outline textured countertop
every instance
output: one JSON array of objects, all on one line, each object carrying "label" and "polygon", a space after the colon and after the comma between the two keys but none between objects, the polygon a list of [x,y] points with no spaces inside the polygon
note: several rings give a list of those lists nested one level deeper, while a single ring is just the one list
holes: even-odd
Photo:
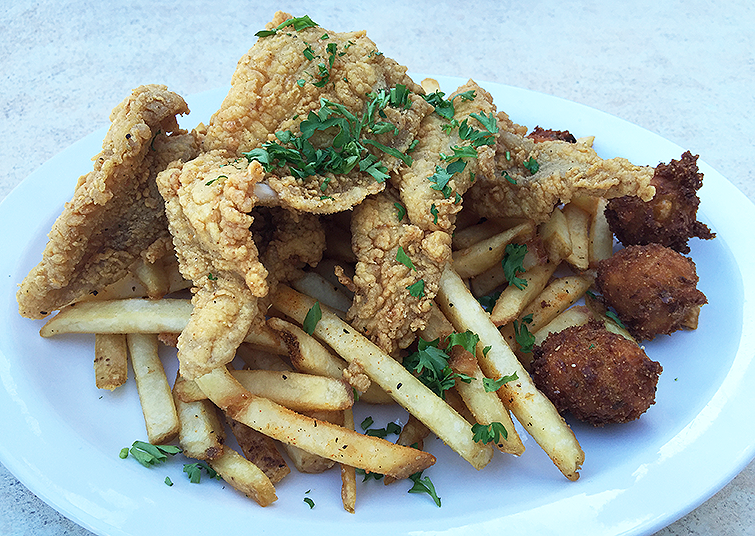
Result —
[{"label": "textured countertop", "polygon": [[[747,0],[725,2],[644,0],[636,2],[477,1],[469,3],[384,0],[380,2],[249,2],[149,1],[111,2],[18,0],[0,10],[0,200],[38,166],[85,135],[107,124],[109,112],[135,85],[162,82],[181,95],[188,95],[228,84],[238,58],[255,42],[254,35],[277,9],[310,16],[323,26],[339,32],[364,28],[384,53],[417,72],[461,76],[531,89],[588,105],[642,126],[697,154],[755,201],[755,172],[752,163],[755,127],[755,4]],[[744,536],[755,531],[755,464],[750,464],[727,486],[695,510],[656,534]],[[46,506],[0,465],[0,534],[84,535],[90,533]]]}]

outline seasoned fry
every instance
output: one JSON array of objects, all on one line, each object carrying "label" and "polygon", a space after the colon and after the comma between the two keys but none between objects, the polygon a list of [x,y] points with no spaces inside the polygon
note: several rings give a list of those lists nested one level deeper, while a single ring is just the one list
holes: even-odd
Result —
[{"label": "seasoned fry", "polygon": [[[67,307],[52,318],[40,329],[40,336],[47,337],[68,333],[181,333],[188,322],[192,309],[191,301],[187,299],[171,299],[153,300],[137,298],[83,302]],[[282,355],[288,351],[285,346],[270,330],[256,329],[247,334],[245,341],[259,348]]]},{"label": "seasoned fry", "polygon": [[589,247],[590,243],[589,234],[591,220],[590,215],[577,206],[570,203],[563,208],[563,213],[566,219],[572,248],[571,253],[564,259],[570,264],[579,270],[586,270],[589,266]]},{"label": "seasoned fry", "polygon": [[558,332],[570,327],[586,324],[591,317],[589,310],[583,306],[575,306],[566,310],[558,315],[546,325],[533,333],[535,340],[535,345],[540,345],[550,333]]},{"label": "seasoned fry", "polygon": [[390,475],[402,479],[427,468],[435,462],[435,458],[429,453],[395,445],[382,439],[364,435],[345,428],[298,414],[262,397],[254,396],[241,386],[225,368],[221,367],[196,379],[198,384],[213,402],[226,412],[228,416],[273,438],[329,459],[373,472]]},{"label": "seasoned fry", "polygon": [[290,473],[290,469],[277,447],[274,440],[247,426],[232,419],[227,419],[230,428],[244,456],[262,470],[274,485]]},{"label": "seasoned fry", "polygon": [[260,370],[239,370],[232,372],[233,376],[253,395],[266,397],[275,402],[295,411],[342,410],[352,407],[354,399],[352,388],[344,381],[321,376],[292,372],[284,372]]},{"label": "seasoned fry", "polygon": [[[279,318],[270,318],[267,322],[268,326],[275,330],[278,335],[288,347],[290,360],[294,368],[302,372],[324,376],[336,379],[344,378],[344,371],[347,367],[346,361],[334,355],[319,342],[296,325]],[[393,399],[389,396],[376,384],[371,384],[367,389],[359,394],[359,399],[367,403],[384,404],[393,403]]]},{"label": "seasoned fry", "polygon": [[551,214],[550,219],[538,227],[538,233],[548,254],[549,258],[552,262],[557,262],[568,257],[572,251],[571,237],[570,237],[567,219],[559,208],[555,208]]},{"label": "seasoned fry", "polygon": [[218,417],[216,407],[206,399],[193,402],[183,402],[178,394],[177,386],[189,382],[178,376],[174,385],[173,396],[176,409],[180,424],[179,441],[184,454],[189,457],[207,461],[215,459],[222,455],[224,449],[225,437],[224,430]]},{"label": "seasoned fry", "polygon": [[158,344],[156,335],[144,334],[127,334],[127,341],[138,392],[145,421],[147,434],[150,444],[162,444],[168,442],[178,434],[180,426],[171,390],[158,354]]},{"label": "seasoned fry", "polygon": [[261,506],[268,506],[278,499],[274,487],[270,480],[261,469],[232,449],[226,448],[221,456],[209,461],[210,466],[217,471],[226,482],[236,489],[254,500]]},{"label": "seasoned fry", "polygon": [[[475,422],[487,425],[493,422],[500,422],[507,431],[507,437],[499,440],[495,446],[501,451],[521,456],[524,451],[524,447],[512,421],[509,413],[496,393],[486,391],[483,382],[484,376],[477,362],[477,358],[461,346],[455,346],[450,353],[449,365],[455,373],[461,373],[474,379],[469,382],[457,381],[455,386],[456,390],[471,413]],[[444,339],[454,331],[454,327],[437,308],[433,314],[435,318],[421,334],[425,340]]]},{"label": "seasoned fry", "polygon": [[519,276],[527,282],[521,289],[514,285],[510,285],[502,291],[491,312],[490,319],[497,326],[505,325],[517,318],[525,307],[545,288],[557,267],[557,263],[550,262],[534,266],[528,269]]},{"label": "seasoned fry", "polygon": [[[380,386],[403,407],[421,421],[456,452],[478,469],[484,467],[492,459],[492,447],[474,442],[471,425],[402,366],[334,314],[323,309],[322,317],[314,328],[314,334],[324,341],[342,357],[351,363],[356,362],[371,379]],[[277,309],[299,322],[303,322],[308,312],[315,305],[315,300],[299,293],[281,284],[272,298]]]},{"label": "seasoned fry", "polygon": [[592,269],[602,260],[609,258],[613,253],[613,248],[614,238],[607,219],[605,215],[605,209],[608,203],[606,199],[601,198],[596,201],[596,209],[591,222],[589,234],[590,245],[589,258],[589,264]]},{"label": "seasoned fry", "polygon": [[[355,513],[356,497],[356,474],[355,467],[341,463],[340,469],[342,485],[341,492],[342,503],[345,510],[350,513]],[[353,413],[351,409],[344,410],[344,427],[351,430],[355,429],[354,422]]]},{"label": "seasoned fry", "polygon": [[572,431],[550,401],[534,386],[529,375],[520,363],[488,316],[452,268],[447,267],[441,279],[439,292],[436,299],[440,307],[458,331],[473,330],[479,337],[481,347],[490,347],[487,352],[477,352],[480,366],[487,377],[496,379],[515,374],[517,379],[503,384],[498,391],[499,396],[520,422],[544,450],[563,474],[572,481],[579,478],[578,472],[584,460],[584,454]]},{"label": "seasoned fry", "polygon": [[167,273],[159,260],[153,263],[147,262],[143,259],[136,262],[132,269],[137,278],[145,288],[149,298],[154,299],[158,299],[164,296],[170,291],[170,281]]},{"label": "seasoned fry", "polygon": [[127,371],[128,353],[125,334],[95,334],[95,357],[94,362],[95,380],[97,388],[104,389],[113,390],[126,382],[128,373]]},{"label": "seasoned fry", "polygon": [[594,282],[592,276],[586,274],[579,276],[565,276],[554,280],[518,315],[522,318],[532,314],[532,321],[528,326],[530,333],[538,330],[581,298]]},{"label": "seasoned fry", "polygon": [[486,220],[486,221],[463,229],[454,233],[452,239],[452,246],[454,250],[463,250],[483,240],[488,239],[495,235],[500,233],[505,230],[505,226],[495,220]]},{"label": "seasoned fry", "polygon": [[534,225],[530,222],[526,222],[477,243],[465,249],[453,253],[453,261],[455,269],[461,278],[468,278],[482,273],[491,268],[502,259],[507,245],[516,240],[524,242],[530,239],[534,232]]},{"label": "seasoned fry", "polygon": [[335,286],[318,273],[312,272],[307,272],[300,278],[292,283],[293,288],[302,293],[313,297],[321,303],[338,311],[345,313],[351,307],[352,299],[342,292],[339,287]]}]

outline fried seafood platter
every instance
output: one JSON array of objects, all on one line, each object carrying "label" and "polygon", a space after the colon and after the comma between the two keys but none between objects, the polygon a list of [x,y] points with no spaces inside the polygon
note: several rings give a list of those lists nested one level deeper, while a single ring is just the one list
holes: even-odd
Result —
[{"label": "fried seafood platter", "polygon": [[[622,426],[651,411],[662,366],[641,343],[696,328],[706,301],[687,242],[716,236],[696,218],[701,177],[691,153],[653,168],[618,157],[603,160],[593,147],[594,138],[514,122],[491,93],[472,79],[445,94],[434,79],[415,80],[362,32],[336,33],[309,19],[278,12],[239,62],[228,93],[208,121],[183,130],[177,120],[190,111],[183,98],[162,85],[140,85],[116,107],[93,170],[79,179],[72,198],[54,224],[40,262],[20,284],[17,296],[21,316],[44,321],[41,337],[94,333],[94,380],[99,389],[122,390],[131,366],[145,421],[142,438],[121,454],[152,468],[178,452],[262,506],[272,505],[290,473],[339,473],[343,509],[356,513],[359,481],[374,480],[425,495],[440,508],[442,494],[425,471],[443,471],[429,446],[437,437],[465,466],[502,475],[529,449],[540,450],[547,469],[536,477],[577,480],[590,459],[571,426]],[[387,424],[362,416],[373,407],[400,408],[401,417]],[[178,373],[168,375],[161,354],[175,347]],[[656,241],[660,228],[675,235]],[[684,224],[666,225],[679,212]]]}]

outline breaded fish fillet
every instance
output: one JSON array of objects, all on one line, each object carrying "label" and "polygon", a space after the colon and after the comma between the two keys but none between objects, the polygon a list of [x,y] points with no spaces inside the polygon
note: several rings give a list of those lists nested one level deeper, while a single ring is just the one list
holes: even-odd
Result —
[{"label": "breaded fish fillet", "polygon": [[654,170],[650,167],[634,165],[624,158],[601,159],[592,148],[592,138],[581,138],[575,143],[558,140],[536,141],[525,136],[526,128],[512,122],[504,112],[498,112],[498,123],[501,130],[497,140],[495,160],[496,173],[480,176],[468,193],[467,203],[471,203],[481,217],[526,217],[538,223],[546,220],[558,203],[568,203],[574,195],[579,194],[610,198],[629,195],[648,200],[654,196],[655,188],[650,184]]},{"label": "breaded fish fillet", "polygon": [[131,264],[140,259],[152,263],[171,249],[171,241],[163,206],[163,200],[157,190],[154,177],[172,161],[192,159],[197,153],[198,144],[194,135],[179,129],[176,114],[185,114],[190,111],[183,99],[160,84],[137,87],[110,115],[112,124],[103,143],[103,150],[96,157],[93,171],[79,178],[74,194],[53,226],[41,261],[24,279],[17,294],[20,315],[31,318],[41,318],[96,291],[126,275]]},{"label": "breaded fish fillet", "polygon": [[399,221],[395,204],[399,198],[391,188],[368,199],[355,208],[352,220],[352,247],[358,260],[353,280],[355,294],[352,307],[348,311],[347,320],[389,354],[407,346],[415,339],[415,331],[425,328],[427,316],[433,305],[432,301],[437,293],[441,274],[451,252],[451,235],[443,231],[424,231],[404,218]]},{"label": "breaded fish fillet", "polygon": [[[352,116],[348,136],[358,141],[366,137],[402,154],[407,151],[417,134],[421,119],[433,109],[418,94],[423,90],[406,75],[406,68],[383,55],[364,32],[335,33],[312,24],[299,29],[293,23],[276,29],[294,18],[279,11],[267,26],[270,35],[263,36],[240,60],[233,76],[231,90],[209,123],[203,145],[204,151],[223,150],[236,157],[261,148],[267,143],[273,143],[291,150],[292,144],[283,141],[277,133],[296,138],[302,136],[302,123],[310,121],[315,113],[325,121]],[[292,172],[292,160],[279,160],[270,163],[264,182],[276,193],[280,205],[309,213],[333,213],[351,208],[367,196],[381,191],[385,184],[366,171],[361,161],[346,173],[334,173],[320,169],[306,175]],[[396,128],[384,132],[361,124],[379,92],[393,89],[402,85],[411,92],[407,106],[383,106],[375,116],[377,122],[391,122]],[[344,156],[353,145],[342,146],[336,139],[339,127],[332,124],[330,128],[318,129],[307,139],[313,152],[335,146]],[[384,164],[386,174],[398,168],[402,161],[370,144],[364,144],[366,149]],[[325,159],[325,154],[320,152],[315,159]],[[336,103],[337,107],[328,108],[328,103]]]}]

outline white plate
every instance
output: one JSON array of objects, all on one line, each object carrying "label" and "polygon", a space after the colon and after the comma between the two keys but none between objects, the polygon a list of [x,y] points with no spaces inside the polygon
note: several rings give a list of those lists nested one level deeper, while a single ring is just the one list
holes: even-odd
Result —
[{"label": "white plate", "polygon": [[[490,466],[478,473],[436,439],[427,446],[439,463],[427,470],[444,504],[438,509],[426,495],[407,494],[406,481],[387,487],[373,480],[359,485],[356,515],[346,514],[341,508],[338,471],[317,475],[292,475],[277,486],[279,501],[264,510],[219,481],[190,484],[182,473],[182,460],[176,459],[151,470],[117,456],[121,448],[146,435],[133,381],[112,393],[95,389],[92,371],[93,337],[68,336],[44,340],[37,335],[42,323],[18,317],[15,296],[16,286],[39,259],[51,225],[71,195],[77,177],[91,169],[90,157],[98,152],[104,130],[84,138],[42,166],[13,191],[0,206],[0,226],[3,230],[1,290],[5,306],[0,313],[0,459],[28,488],[66,516],[99,534],[316,534],[357,532],[364,534],[492,534],[504,530],[513,534],[649,534],[688,512],[717,491],[753,458],[755,441],[755,367],[753,363],[755,303],[753,264],[755,218],[752,203],[723,177],[701,161],[699,165],[705,176],[699,217],[719,235],[713,241],[690,241],[702,289],[710,303],[703,308],[698,331],[678,333],[647,344],[647,353],[665,367],[658,386],[657,403],[636,423],[597,429],[574,422],[574,429],[587,455],[579,482],[566,481],[531,438],[525,435],[526,453],[519,459],[498,454]],[[596,151],[603,157],[624,156],[637,164],[656,165],[681,156],[683,149],[645,130],[598,111],[549,96],[496,84],[486,84],[499,108],[523,125],[569,130],[577,136],[596,135]],[[225,94],[225,88],[188,99],[193,112],[183,123],[190,127],[209,118]],[[369,408],[358,411],[357,421],[369,414],[383,425],[390,416]],[[448,93],[464,80],[437,77]],[[175,371],[175,358],[166,351],[165,366]],[[303,501],[306,496],[316,502],[313,510]],[[165,486],[164,476],[170,476],[175,486]]]}]

